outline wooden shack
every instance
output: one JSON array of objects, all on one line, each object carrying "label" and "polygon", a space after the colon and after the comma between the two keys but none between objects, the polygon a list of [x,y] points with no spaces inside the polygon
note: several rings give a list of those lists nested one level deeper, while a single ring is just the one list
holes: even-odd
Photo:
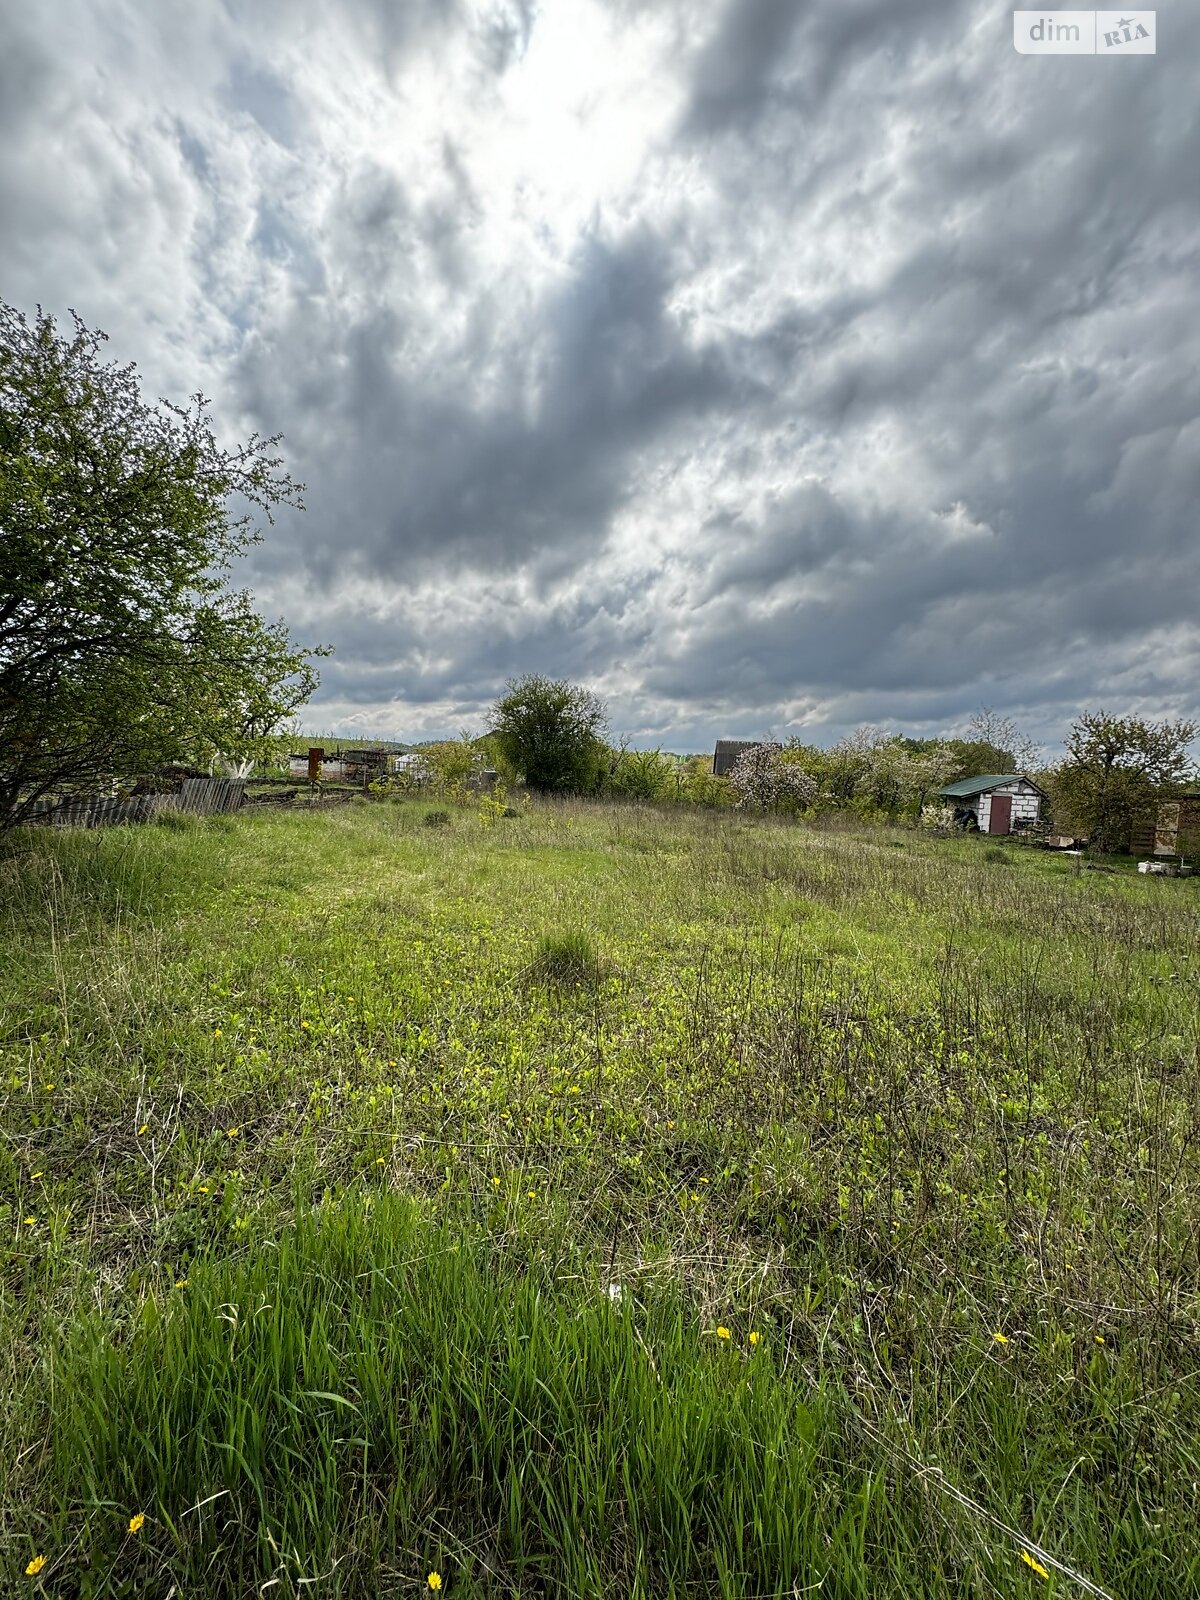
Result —
[{"label": "wooden shack", "polygon": [[1200,857],[1200,793],[1190,793],[1178,797],[1159,801],[1154,814],[1135,829],[1131,844],[1133,852],[1142,855]]}]

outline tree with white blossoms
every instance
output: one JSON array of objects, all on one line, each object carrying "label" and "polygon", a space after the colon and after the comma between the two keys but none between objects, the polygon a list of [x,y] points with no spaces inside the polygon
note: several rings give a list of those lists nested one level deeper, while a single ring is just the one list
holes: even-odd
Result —
[{"label": "tree with white blossoms", "polygon": [[729,782],[737,796],[737,803],[740,809],[775,810],[799,810],[811,805],[819,793],[816,781],[798,765],[785,759],[783,751],[774,744],[760,744],[745,751],[740,755],[729,775]]}]

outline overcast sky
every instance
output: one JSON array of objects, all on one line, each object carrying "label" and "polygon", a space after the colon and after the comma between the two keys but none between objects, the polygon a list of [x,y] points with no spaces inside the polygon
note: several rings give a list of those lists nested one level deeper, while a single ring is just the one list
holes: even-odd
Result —
[{"label": "overcast sky", "polygon": [[0,296],[105,328],[114,358],[136,359],[153,394],[210,393],[226,436],[279,431],[308,506],[270,529],[246,576],[266,613],[336,650],[307,720],[312,728],[417,739],[480,725],[507,677],[530,670],[589,683],[634,744],[701,749],[713,736],[796,735],[823,745],[862,721],[932,732],[960,727],[983,702],[1012,714],[1052,747],[1080,708],[1191,716],[1200,711],[1200,221],[1200,6],[1181,0],[1158,11],[1158,55],[1119,59],[1017,55],[1010,8],[985,0],[55,0],[0,7]]}]

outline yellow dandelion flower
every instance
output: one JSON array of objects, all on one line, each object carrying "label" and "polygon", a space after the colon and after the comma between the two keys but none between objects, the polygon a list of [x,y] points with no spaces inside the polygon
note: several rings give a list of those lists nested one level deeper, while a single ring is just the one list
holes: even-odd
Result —
[{"label": "yellow dandelion flower", "polygon": [[214,1030],[213,1035],[214,1038],[218,1038],[222,1037],[222,1030],[218,1028]]},{"label": "yellow dandelion flower", "polygon": [[198,1187],[198,1192],[204,1194],[208,1194],[210,1191],[210,1187],[207,1185],[202,1185]]},{"label": "yellow dandelion flower", "polygon": [[732,1336],[730,1329],[722,1325],[717,1327],[716,1332],[718,1338],[724,1340],[730,1340]]},{"label": "yellow dandelion flower", "polygon": [[1042,1578],[1049,1579],[1050,1575],[1049,1571],[1038,1561],[1026,1551],[1021,1551],[1021,1558],[1024,1563]]},{"label": "yellow dandelion flower", "polygon": [[386,1158],[380,1157],[375,1160],[375,1165],[382,1165],[386,1164]]},{"label": "yellow dandelion flower", "polygon": [[148,1124],[142,1124],[138,1129],[138,1137],[142,1136],[146,1134],[148,1130]]},{"label": "yellow dandelion flower", "polygon": [[140,1531],[144,1524],[146,1519],[144,1514],[140,1512],[131,1517],[128,1525],[128,1529],[131,1534],[136,1534]]},{"label": "yellow dandelion flower", "polygon": [[426,1580],[428,1588],[432,1591],[439,1591],[442,1587],[442,1579],[440,1574],[435,1570],[429,1572]]},{"label": "yellow dandelion flower", "polygon": [[1101,1346],[1105,1345],[1106,1341],[1104,1336],[1096,1335],[1094,1338],[1094,1343]]},{"label": "yellow dandelion flower", "polygon": [[749,1335],[749,1343],[751,1347],[757,1346],[760,1341],[762,1336],[760,1332],[756,1331],[752,1331]]},{"label": "yellow dandelion flower", "polygon": [[28,1216],[23,1219],[26,1226],[35,1226],[37,1221],[36,1217]]},{"label": "yellow dandelion flower", "polygon": [[1010,1342],[1008,1337],[1000,1331],[996,1331],[993,1335],[994,1342],[1001,1345],[1006,1345]]},{"label": "yellow dandelion flower", "polygon": [[501,1183],[501,1179],[497,1176],[493,1176],[492,1181],[493,1187],[500,1187]]},{"label": "yellow dandelion flower", "polygon": [[531,1200],[535,1200],[538,1195],[538,1191],[531,1189],[527,1191],[527,1197]]},{"label": "yellow dandelion flower", "polygon": [[240,1129],[234,1127],[226,1129],[227,1137],[231,1140],[236,1139],[239,1135]]},{"label": "yellow dandelion flower", "polygon": [[676,1125],[674,1120],[668,1120],[666,1124],[668,1129],[674,1129]]},{"label": "yellow dandelion flower", "polygon": [[47,1558],[43,1555],[39,1554],[30,1561],[25,1570],[28,1577],[36,1577],[42,1570],[45,1567]]},{"label": "yellow dandelion flower", "polygon": [[42,1169],[31,1173],[31,1181],[36,1181],[42,1178],[44,1175]]},{"label": "yellow dandelion flower", "polygon": [[176,1290],[181,1290],[187,1287],[189,1281],[187,1277],[184,1277],[176,1281],[174,1286]]},{"label": "yellow dandelion flower", "polygon": [[300,1024],[300,1028],[305,1031],[309,1031],[311,1027],[310,1023],[306,1021],[302,1021]]},{"label": "yellow dandelion flower", "polygon": [[45,1086],[46,1093],[53,1092],[56,1086],[54,1082],[48,1082]]}]

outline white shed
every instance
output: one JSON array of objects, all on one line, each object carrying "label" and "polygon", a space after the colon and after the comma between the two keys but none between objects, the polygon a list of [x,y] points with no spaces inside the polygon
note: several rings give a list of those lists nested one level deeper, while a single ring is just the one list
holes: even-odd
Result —
[{"label": "white shed", "polygon": [[939,798],[954,807],[957,820],[968,823],[973,816],[981,833],[1003,835],[1022,830],[1039,821],[1046,794],[1039,786],[1023,774],[985,774],[946,785],[938,791]]}]

